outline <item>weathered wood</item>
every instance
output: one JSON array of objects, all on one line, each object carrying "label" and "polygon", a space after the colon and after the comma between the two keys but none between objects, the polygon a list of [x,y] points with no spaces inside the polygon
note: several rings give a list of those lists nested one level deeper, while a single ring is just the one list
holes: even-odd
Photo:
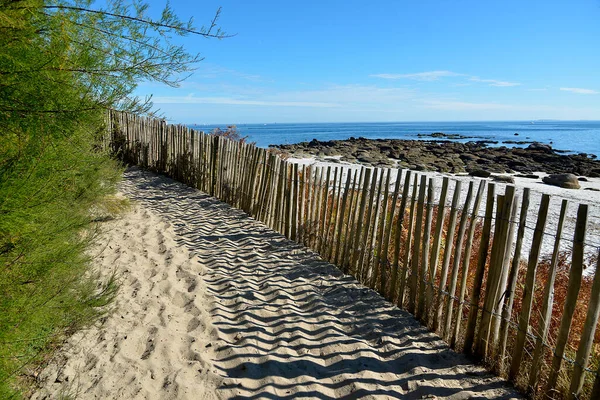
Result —
[{"label": "weathered wood", "polygon": [[[325,217],[326,223],[325,221],[324,239],[324,246],[322,249],[322,254],[324,259],[329,260],[330,256],[329,255],[331,251],[331,240],[332,242],[331,232],[335,230],[335,222],[332,223],[332,219],[334,210],[336,206],[337,183],[338,171],[338,167],[335,167],[334,170],[333,179],[331,189],[331,204],[328,208],[328,211]],[[327,200],[329,203],[329,195]]]},{"label": "weathered wood", "polygon": [[[384,185],[384,191],[381,208],[382,212],[379,227],[379,232],[377,238],[377,248],[374,259],[374,275],[377,284],[377,277],[379,277],[380,293],[385,293],[386,273],[386,269],[382,262],[383,258],[381,253],[383,248],[384,234],[388,214],[387,209],[388,209],[389,191],[391,181],[391,169],[388,168],[386,178]],[[373,289],[377,290],[376,285]],[[387,260],[387,255],[385,257]]]},{"label": "weathered wood", "polygon": [[350,245],[352,238],[351,232],[353,231],[353,225],[355,210],[355,200],[358,196],[357,195],[365,168],[361,167],[360,173],[358,177],[358,183],[357,180],[357,171],[355,171],[353,183],[348,206],[348,214],[346,220],[344,234],[344,245],[342,251],[341,262],[340,267],[341,265],[343,271],[347,273],[348,257],[348,249]]},{"label": "weathered wood", "polygon": [[[331,235],[331,243],[329,249],[329,253],[327,259],[331,262],[335,262],[334,258],[336,245],[339,239],[337,235],[338,230],[338,226],[341,222],[340,218],[341,208],[341,203],[343,188],[343,178],[344,168],[340,166],[339,178],[335,180],[338,186],[339,184],[335,204],[335,212],[332,226]],[[350,171],[346,174],[350,177]]]},{"label": "weathered wood", "polygon": [[422,175],[421,177],[415,224],[415,239],[412,253],[411,274],[408,306],[407,310],[414,315],[416,311],[416,308],[417,291],[419,279],[419,267],[421,242],[423,215],[425,207],[425,195],[427,187],[427,179],[426,175]]},{"label": "weathered wood", "polygon": [[344,226],[344,217],[345,217],[349,194],[351,190],[352,180],[352,170],[349,169],[347,173],[347,178],[342,201],[341,210],[339,214],[339,218],[338,226],[336,247],[335,252],[334,263],[339,266],[340,264],[340,259],[342,243],[342,234]]},{"label": "weathered wood", "polygon": [[509,225],[507,238],[504,244],[504,250],[501,256],[501,273],[499,286],[496,297],[494,313],[492,316],[491,338],[490,342],[493,344],[492,351],[492,358],[494,359],[496,368],[501,364],[497,362],[497,355],[499,351],[498,345],[499,341],[502,306],[502,304],[506,295],[506,288],[509,270],[509,265],[511,261],[512,247],[514,241],[516,229],[516,217],[518,210],[518,203],[516,195],[512,203],[512,209],[506,222]]},{"label": "weathered wood", "polygon": [[419,285],[417,316],[425,324],[427,324],[429,312],[429,310],[425,308],[426,300],[426,294],[427,288],[433,285],[433,281],[428,280],[431,230],[432,219],[434,198],[434,182],[432,178],[429,178],[428,191],[426,205],[426,213],[423,240],[420,278]]},{"label": "weathered wood", "polygon": [[303,245],[309,247],[309,243],[312,223],[312,215],[311,211],[314,204],[313,198],[314,196],[314,185],[315,175],[314,166],[307,166],[306,185],[307,186],[306,193],[306,203],[305,218],[303,228]]},{"label": "weathered wood", "polygon": [[453,247],[460,196],[462,185],[462,181],[456,181],[454,191],[451,207],[447,234],[446,235],[444,254],[437,297],[433,315],[433,330],[436,331],[442,322],[444,299],[448,275],[448,271]]},{"label": "weathered wood", "polygon": [[284,200],[286,204],[285,210],[284,227],[284,234],[287,238],[291,238],[292,202],[294,193],[293,192],[292,166],[288,163],[284,161],[285,169],[285,196]]},{"label": "weathered wood", "polygon": [[298,232],[298,208],[301,197],[299,190],[299,179],[298,164],[294,162],[292,171],[293,187],[293,201],[292,206],[291,229],[291,240],[296,241]]},{"label": "weathered wood", "polygon": [[349,272],[358,277],[360,271],[358,263],[360,258],[361,251],[360,246],[361,231],[368,231],[368,220],[367,224],[363,224],[365,210],[369,188],[368,182],[369,183],[371,175],[371,169],[366,169],[365,173],[365,177],[362,189],[360,204],[357,215],[359,223],[355,232],[353,249]]},{"label": "weathered wood", "polygon": [[519,227],[517,235],[517,240],[509,274],[507,285],[507,289],[505,293],[502,311],[502,318],[500,330],[500,341],[497,360],[498,366],[498,371],[504,371],[504,367],[508,335],[509,323],[511,319],[517,281],[521,258],[520,260],[522,246],[526,224],[529,205],[530,188],[524,188],[519,219]]},{"label": "weathered wood", "polygon": [[545,194],[542,197],[539,211],[527,268],[526,280],[523,292],[522,310],[519,316],[519,323],[516,343],[513,351],[513,355],[509,372],[509,379],[514,380],[518,374],[524,349],[526,334],[528,329],[530,316],[533,300],[533,293],[535,289],[535,280],[540,253],[545,229],[550,196]]},{"label": "weathered wood", "polygon": [[536,393],[540,368],[545,345],[547,340],[551,319],[552,310],[554,301],[554,285],[556,277],[556,269],[558,262],[562,232],[568,204],[568,200],[562,200],[561,209],[559,219],[552,257],[544,290],[542,297],[542,309],[538,325],[536,342],[529,377],[529,392]]},{"label": "weathered wood", "polygon": [[364,226],[363,237],[361,243],[362,243],[362,247],[358,264],[360,280],[362,282],[367,282],[368,277],[370,272],[368,266],[364,268],[364,262],[365,256],[368,251],[368,246],[367,246],[369,235],[371,228],[375,228],[372,220],[373,210],[373,203],[375,198],[377,179],[377,169],[375,169],[373,173],[372,180],[370,184],[368,206],[367,214],[366,219]]},{"label": "weathered wood", "polygon": [[546,391],[546,396],[551,396],[556,385],[558,376],[563,359],[570,331],[572,321],[581,285],[584,262],[584,242],[586,233],[588,213],[588,204],[580,204],[578,210],[573,243],[573,252],[566,297],[552,361],[551,368],[547,382]]},{"label": "weathered wood", "polygon": [[446,204],[449,182],[449,177],[444,177],[443,179],[439,202],[438,201],[436,226],[434,234],[434,239],[430,257],[429,265],[428,278],[429,283],[427,286],[425,310],[426,308],[426,324],[431,328],[433,328],[432,320],[429,316],[434,303],[434,298],[435,282],[437,274],[437,268],[439,261],[439,257],[443,233],[443,227],[445,216]]},{"label": "weathered wood", "polygon": [[[402,197],[397,219],[395,240],[394,247],[394,255],[391,280],[390,289],[388,295],[388,299],[393,302],[394,302],[396,294],[396,289],[398,280],[399,262],[402,234],[403,230],[402,227],[410,186],[411,171],[407,169],[404,179],[404,185]],[[400,180],[400,171],[399,173],[398,180]]]},{"label": "weathered wood", "polygon": [[329,194],[329,187],[331,176],[331,166],[328,166],[325,181],[323,182],[321,203],[322,201],[321,213],[319,218],[320,222],[320,228],[318,233],[317,250],[323,256],[323,248],[325,240],[325,230],[329,225],[326,220],[328,204]]},{"label": "weathered wood", "polygon": [[484,224],[480,246],[476,272],[474,278],[473,293],[471,299],[465,335],[464,351],[468,354],[472,354],[479,311],[479,305],[486,263],[487,261],[492,222],[495,197],[495,184],[490,182],[488,186],[485,217]]},{"label": "weathered wood", "polygon": [[[386,230],[385,237],[383,241],[382,253],[382,257],[381,262],[385,264],[381,267],[383,268],[388,266],[388,263],[391,267],[391,263],[389,263],[388,258],[389,247],[391,239],[391,234],[393,229],[394,223],[395,212],[397,207],[397,203],[401,182],[402,169],[400,167],[397,172],[397,173],[394,191],[391,200],[390,208],[389,223]],[[381,289],[385,296],[388,294],[387,289],[387,282],[386,275],[383,273],[381,279],[382,281]],[[391,271],[390,272],[390,276],[392,276]]]},{"label": "weathered wood", "polygon": [[[380,212],[379,212],[381,200],[381,195],[384,179],[383,180],[384,170],[380,169],[379,182],[376,197],[374,209],[375,220],[373,225],[373,229],[372,233],[370,246],[367,247],[367,249],[371,254],[375,248],[375,244],[378,232],[377,227],[379,224]],[[367,262],[369,265],[369,267],[372,271],[371,278],[369,284],[371,288],[375,289],[377,279],[377,275],[375,270],[371,268],[372,266],[371,260],[367,258]],[[374,253],[373,255],[373,262],[374,260]]]},{"label": "weathered wood", "polygon": [[[456,242],[452,266],[452,271],[448,289],[448,293],[446,297],[446,311],[442,328],[443,336],[448,343],[450,340],[453,309],[458,276],[459,271],[463,245],[468,219],[469,211],[473,194],[474,183],[472,180],[469,184],[467,195],[461,214],[460,222]],[[458,307],[462,307],[462,304],[458,303]]]},{"label": "weathered wood", "polygon": [[407,238],[405,244],[405,251],[400,279],[399,296],[397,302],[398,306],[402,308],[404,303],[406,282],[407,280],[407,276],[411,259],[411,248],[413,232],[413,221],[415,218],[415,213],[417,200],[418,180],[418,175],[415,174],[413,183],[413,187],[411,199],[411,203],[407,228]]},{"label": "weathered wood", "polygon": [[[585,369],[588,367],[594,339],[594,334],[597,328],[600,314],[600,253],[599,253],[593,282],[589,300],[586,318],[578,349],[575,358],[574,368],[569,393],[571,399],[579,398],[582,392],[584,380],[583,377]],[[589,398],[596,399],[600,397],[593,395]]]},{"label": "weathered wood", "polygon": [[310,247],[316,250],[319,238],[319,228],[321,224],[320,218],[322,205],[323,183],[325,172],[324,167],[317,167],[317,172],[318,176],[316,180],[314,195],[315,206],[313,209],[313,217],[312,215],[313,225],[311,231],[311,243]]},{"label": "weathered wood", "polygon": [[501,197],[498,202],[498,209],[494,237],[486,286],[486,290],[480,328],[476,345],[477,354],[482,358],[490,355],[496,345],[497,336],[495,334],[494,325],[501,310],[498,310],[508,274],[508,263],[504,262],[506,256],[506,251],[509,236],[511,215],[515,198],[515,186],[506,186],[505,195]]},{"label": "weathered wood", "polygon": [[466,244],[465,245],[465,252],[462,264],[462,274],[459,291],[456,321],[450,341],[451,347],[456,348],[456,342],[459,336],[466,292],[469,269],[474,236],[475,231],[477,224],[477,218],[483,195],[485,188],[485,181],[481,180],[478,189],[470,218]]},{"label": "weathered wood", "polygon": [[307,185],[306,184],[308,171],[306,165],[302,165],[302,174],[299,180],[299,191],[300,189],[299,197],[298,214],[297,243],[303,243],[304,233],[304,227],[306,222],[306,218],[305,211]]}]

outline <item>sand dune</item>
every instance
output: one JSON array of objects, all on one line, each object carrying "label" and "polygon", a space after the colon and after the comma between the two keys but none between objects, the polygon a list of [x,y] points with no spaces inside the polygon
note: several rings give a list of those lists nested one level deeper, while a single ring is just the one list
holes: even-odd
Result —
[{"label": "sand dune", "polygon": [[121,276],[122,285],[112,314],[99,323],[69,340],[64,350],[43,373],[44,386],[33,399],[55,398],[65,392],[82,399],[107,399],[316,398],[320,399],[357,398],[512,398],[518,396],[501,381],[454,352],[406,313],[393,306],[308,250],[272,231],[243,213],[202,193],[160,176],[134,169],[127,172],[120,190],[137,203],[133,210],[116,221],[107,222],[97,262],[100,269],[108,270],[115,268]]}]

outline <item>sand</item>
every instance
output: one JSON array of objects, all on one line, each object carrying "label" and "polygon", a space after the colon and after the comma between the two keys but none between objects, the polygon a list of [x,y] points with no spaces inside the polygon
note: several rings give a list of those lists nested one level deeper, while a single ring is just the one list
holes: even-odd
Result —
[{"label": "sand", "polygon": [[57,398],[64,393],[80,399],[119,399],[306,398],[332,399],[377,398],[514,398],[519,396],[509,386],[450,349],[408,314],[389,304],[373,291],[362,286],[311,251],[287,239],[237,210],[206,195],[163,177],[135,169],[127,171],[120,191],[134,202],[133,209],[116,220],[103,223],[104,233],[96,249],[96,267],[104,272],[117,271],[121,284],[113,312],[97,324],[73,336],[39,377],[41,387],[33,399]]}]

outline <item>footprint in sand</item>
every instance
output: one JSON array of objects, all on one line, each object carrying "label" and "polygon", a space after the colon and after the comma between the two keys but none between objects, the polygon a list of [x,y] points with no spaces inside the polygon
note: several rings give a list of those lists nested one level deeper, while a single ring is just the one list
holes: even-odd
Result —
[{"label": "footprint in sand", "polygon": [[187,328],[187,332],[189,333],[195,330],[201,325],[203,325],[202,328],[204,329],[205,327],[200,319],[199,319],[195,317],[188,322]]},{"label": "footprint in sand", "polygon": [[146,347],[141,357],[142,361],[148,359],[155,349],[155,340],[158,329],[157,327],[151,327],[148,332],[148,337],[146,341]]}]

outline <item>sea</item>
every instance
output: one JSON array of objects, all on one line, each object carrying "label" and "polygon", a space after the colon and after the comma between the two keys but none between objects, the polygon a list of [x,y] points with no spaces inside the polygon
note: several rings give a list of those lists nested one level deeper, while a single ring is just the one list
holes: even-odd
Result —
[{"label": "sea", "polygon": [[[527,147],[530,143],[520,144],[505,143],[509,141],[539,142],[552,145],[554,149],[572,153],[584,153],[600,157],[600,121],[569,121],[537,120],[529,121],[454,122],[388,122],[350,123],[281,123],[259,124],[237,124],[237,129],[242,136],[248,136],[247,140],[255,143],[260,147],[267,147],[271,145],[299,143],[316,139],[323,141],[363,137],[371,139],[433,140],[428,135],[438,132],[463,136],[468,138],[450,140],[461,142],[484,140],[499,142],[488,146]],[[225,125],[190,125],[192,128],[208,132],[217,127],[224,129]]]}]

